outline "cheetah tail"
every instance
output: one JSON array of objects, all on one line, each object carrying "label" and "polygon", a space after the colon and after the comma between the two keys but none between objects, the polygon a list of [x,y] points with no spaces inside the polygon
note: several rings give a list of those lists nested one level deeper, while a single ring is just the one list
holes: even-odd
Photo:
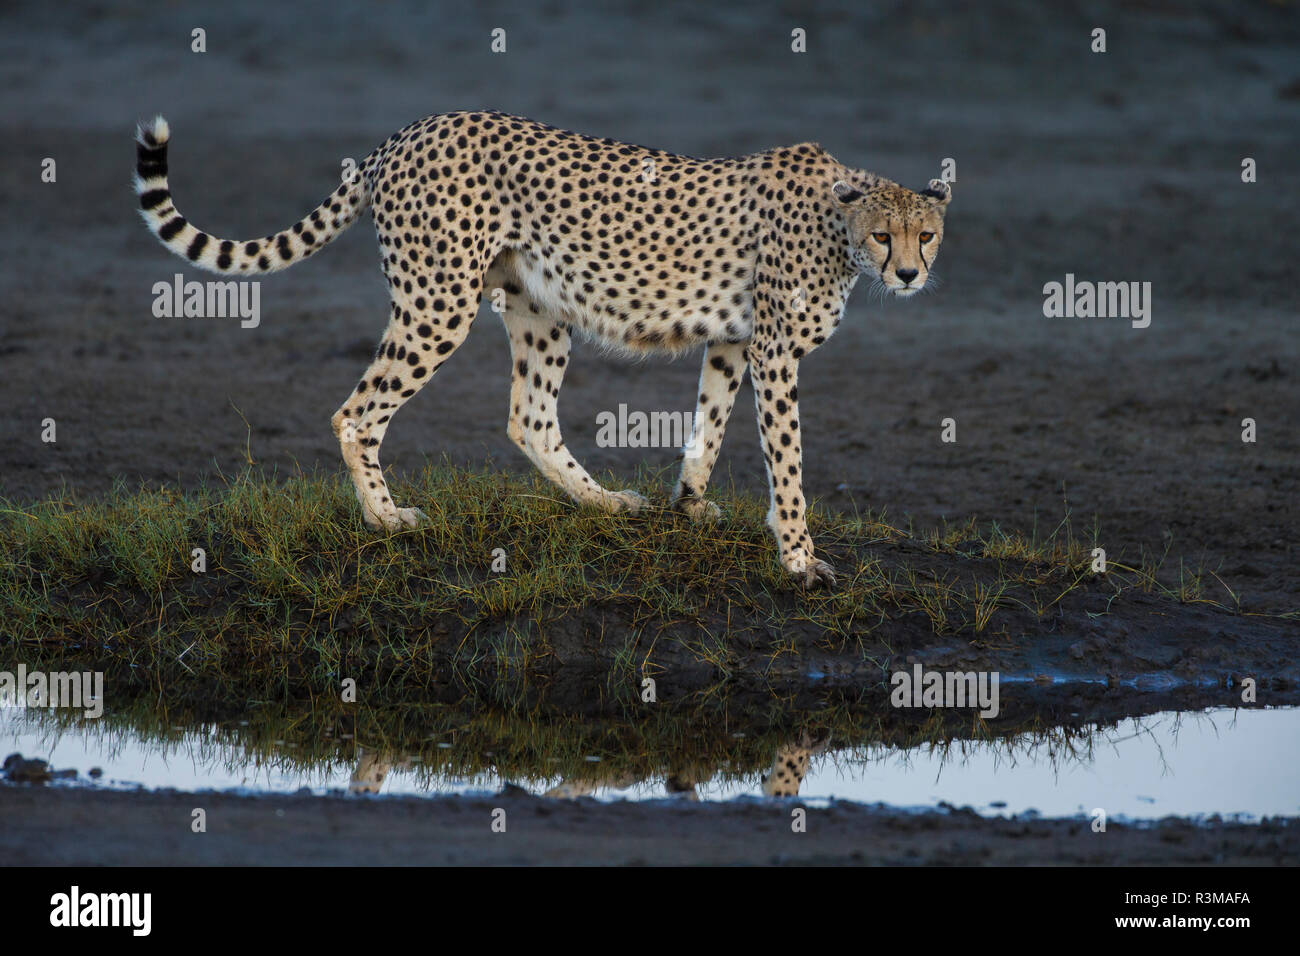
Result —
[{"label": "cheetah tail", "polygon": [[169,249],[204,269],[219,273],[263,273],[280,271],[311,255],[330,242],[355,221],[370,204],[370,187],[365,167],[338,188],[307,216],[288,229],[261,239],[249,240],[219,239],[195,228],[176,210],[168,184],[167,153],[170,131],[166,120],[160,115],[150,123],[142,124],[137,131],[137,166],[134,184],[140,203],[140,212],[150,230]]}]

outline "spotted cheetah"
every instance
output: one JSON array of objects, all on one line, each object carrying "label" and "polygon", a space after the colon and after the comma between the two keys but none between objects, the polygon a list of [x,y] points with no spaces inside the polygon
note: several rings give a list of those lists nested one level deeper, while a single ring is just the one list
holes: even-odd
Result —
[{"label": "spotted cheetah", "polygon": [[865,272],[884,294],[908,297],[924,288],[942,239],[950,186],[937,179],[917,193],[874,174],[844,166],[813,142],[732,158],[703,160],[565,131],[524,118],[485,111],[431,115],[395,133],[368,156],[319,206],[290,228],[257,240],[218,239],[188,223],[173,203],[167,176],[168,124],[160,117],[138,130],[137,194],[147,227],[170,249],[207,271],[252,277],[286,268],[316,253],[371,207],[391,299],[390,321],[373,361],[332,421],[367,524],[376,529],[412,528],[427,518],[417,507],[397,508],[380,469],[378,452],[392,417],[450,357],[467,336],[485,294],[495,301],[509,337],[513,368],[507,434],[540,471],[578,503],[614,512],[636,512],[648,502],[633,490],[606,490],[574,458],[563,442],[555,410],[574,331],[626,352],[704,350],[693,431],[671,501],[697,522],[717,519],[720,510],[703,497],[741,381],[750,373],[770,491],[769,520],[784,568],[804,587],[835,584],[832,565],[816,557],[806,522],[797,385],[799,362],[835,332],[856,281]]}]

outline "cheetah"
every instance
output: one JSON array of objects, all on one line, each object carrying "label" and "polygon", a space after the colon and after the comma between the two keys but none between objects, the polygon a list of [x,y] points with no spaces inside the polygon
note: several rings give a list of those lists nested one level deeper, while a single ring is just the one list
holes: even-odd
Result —
[{"label": "cheetah", "polygon": [[397,507],[382,474],[378,451],[395,412],[422,388],[465,339],[487,294],[503,320],[513,358],[507,434],[537,468],[577,503],[614,513],[639,511],[649,503],[636,491],[603,488],[573,457],[561,436],[556,407],[574,332],[633,355],[704,348],[693,427],[670,502],[696,522],[714,521],[721,513],[704,495],[745,372],[750,375],[769,487],[768,523],[784,569],[804,588],[835,584],[835,569],[816,556],[806,521],[797,383],[800,360],[826,341],[840,324],[849,294],[864,273],[883,295],[910,297],[925,287],[942,240],[951,187],[937,178],[916,193],[878,175],[842,165],[811,141],[736,158],[700,159],[570,132],[517,116],[482,110],[433,115],[401,129],[368,155],[321,204],[289,229],[253,240],[220,239],[198,229],[177,212],[167,178],[168,124],[161,116],[138,130],[136,189],[144,222],[163,244],[198,267],[234,277],[280,271],[316,253],[371,208],[391,300],[388,324],[373,361],[331,421],[367,525],[377,530],[415,527],[427,517],[417,507]]}]

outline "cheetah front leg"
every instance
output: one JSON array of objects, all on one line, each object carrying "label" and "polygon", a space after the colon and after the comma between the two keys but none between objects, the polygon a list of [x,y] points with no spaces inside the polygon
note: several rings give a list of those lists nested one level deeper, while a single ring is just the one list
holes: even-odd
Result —
[{"label": "cheetah front leg", "polygon": [[715,520],[721,515],[717,505],[704,499],[703,495],[720,452],[724,434],[746,367],[744,344],[711,343],[706,350],[701,373],[691,441],[685,450],[680,476],[672,495],[673,506],[697,521]]},{"label": "cheetah front leg", "polygon": [[835,572],[830,564],[815,558],[812,540],[806,524],[806,505],[801,486],[801,441],[797,399],[797,379],[798,361],[792,356],[789,345],[780,340],[765,337],[755,339],[747,349],[758,417],[758,423],[769,483],[770,505],[767,522],[776,537],[782,565],[804,587],[832,586],[835,582]]}]

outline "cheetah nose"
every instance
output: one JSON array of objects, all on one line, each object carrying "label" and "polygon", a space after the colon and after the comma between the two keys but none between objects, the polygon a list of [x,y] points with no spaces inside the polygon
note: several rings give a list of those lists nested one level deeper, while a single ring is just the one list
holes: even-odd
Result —
[{"label": "cheetah nose", "polygon": [[896,274],[905,284],[910,282],[917,277],[919,270],[914,268],[906,269],[900,269],[896,269]]}]

